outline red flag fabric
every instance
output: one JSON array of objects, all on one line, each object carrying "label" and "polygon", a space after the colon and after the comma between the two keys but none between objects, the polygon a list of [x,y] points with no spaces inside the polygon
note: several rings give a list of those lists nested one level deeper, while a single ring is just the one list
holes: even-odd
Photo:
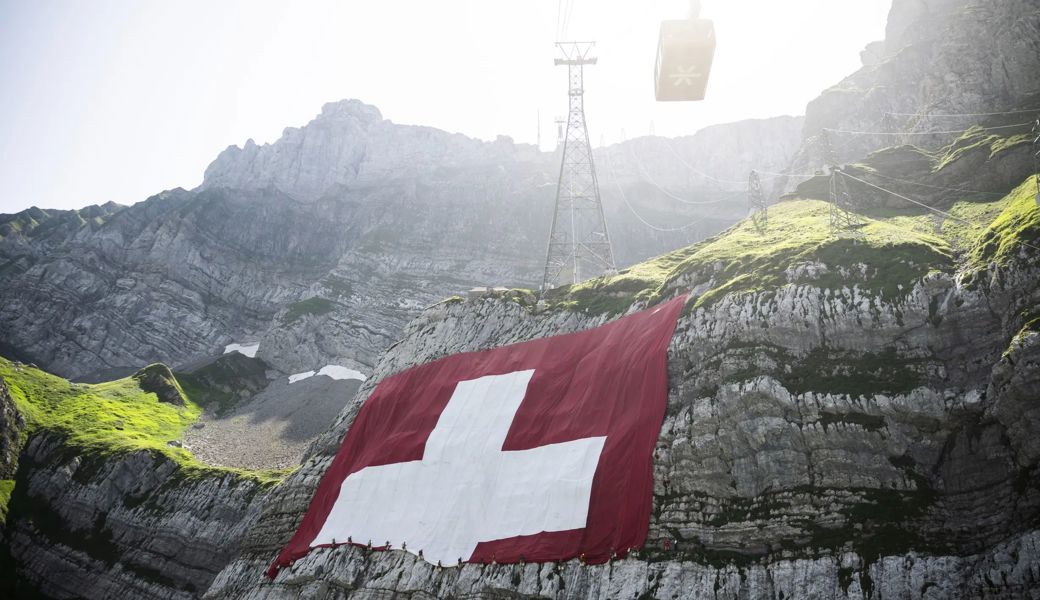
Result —
[{"label": "red flag fabric", "polygon": [[652,504],[652,454],[662,425],[667,399],[667,351],[685,296],[590,330],[483,351],[454,355],[401,372],[380,382],[360,410],[317,489],[300,527],[267,573],[271,577],[313,548],[349,544],[381,549],[389,547],[419,554],[427,561],[447,566],[467,562],[542,562],[580,558],[594,564],[644,545]]}]

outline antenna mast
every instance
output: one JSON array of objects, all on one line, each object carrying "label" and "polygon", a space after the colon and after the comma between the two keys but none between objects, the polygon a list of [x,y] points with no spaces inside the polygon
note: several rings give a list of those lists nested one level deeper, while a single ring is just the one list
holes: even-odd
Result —
[{"label": "antenna mast", "polygon": [[555,66],[567,66],[569,86],[569,110],[563,140],[563,148],[554,215],[549,239],[542,287],[543,291],[568,283],[575,283],[607,273],[617,272],[601,201],[584,111],[583,72],[585,65],[596,65],[597,59],[589,55],[596,42],[557,42],[562,57],[554,60]]}]

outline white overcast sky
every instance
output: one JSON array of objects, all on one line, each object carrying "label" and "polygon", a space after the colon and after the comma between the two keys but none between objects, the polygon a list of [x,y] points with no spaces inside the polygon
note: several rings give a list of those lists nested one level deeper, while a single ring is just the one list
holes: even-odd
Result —
[{"label": "white overcast sky", "polygon": [[[34,205],[47,208],[75,208],[111,200],[129,205],[167,188],[197,186],[208,163],[229,144],[276,141],[284,127],[304,125],[329,101],[353,97],[375,105],[394,122],[428,125],[489,140],[502,133],[522,142],[535,142],[540,109],[544,148],[553,146],[553,116],[566,113],[565,70],[553,67],[558,0],[299,0],[280,2],[261,0],[0,0],[0,212],[13,212]],[[784,114],[803,114],[806,102],[859,67],[859,51],[870,41],[882,38],[890,0],[704,0],[703,16],[715,20],[719,43],[706,102],[655,104],[651,81],[659,20],[686,16],[684,0],[574,0],[568,39],[596,39],[599,64],[588,71],[586,105],[593,143],[648,134],[652,125],[657,135],[688,135],[709,124]]]}]

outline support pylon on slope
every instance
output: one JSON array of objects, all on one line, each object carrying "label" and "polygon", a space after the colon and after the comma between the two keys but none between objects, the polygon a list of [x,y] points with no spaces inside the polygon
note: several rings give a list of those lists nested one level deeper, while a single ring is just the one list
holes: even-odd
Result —
[{"label": "support pylon on slope", "polygon": [[584,112],[584,66],[596,64],[597,59],[589,55],[595,42],[561,43],[556,43],[564,58],[555,59],[556,66],[568,66],[569,106],[553,222],[551,227],[542,286],[543,291],[562,284],[579,282],[589,278],[617,271],[604,215]]},{"label": "support pylon on slope", "polygon": [[855,230],[860,224],[858,217],[852,210],[851,195],[848,188],[848,182],[840,168],[836,168],[831,171],[830,188],[830,224],[832,231],[836,232]]},{"label": "support pylon on slope", "polygon": [[748,212],[757,230],[761,233],[765,231],[768,221],[767,204],[762,190],[759,176],[757,172],[753,170],[749,173],[748,194]]},{"label": "support pylon on slope", "polygon": [[829,213],[830,226],[833,232],[837,233],[854,229],[860,224],[857,216],[852,211],[851,195],[848,188],[848,183],[840,168],[836,166],[837,162],[834,150],[830,138],[829,133],[826,129],[821,132],[823,156],[825,163],[830,170]]}]

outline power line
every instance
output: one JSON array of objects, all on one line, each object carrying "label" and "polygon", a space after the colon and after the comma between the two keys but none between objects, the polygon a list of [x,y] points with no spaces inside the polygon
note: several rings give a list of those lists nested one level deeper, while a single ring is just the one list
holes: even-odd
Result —
[{"label": "power line", "polygon": [[[952,220],[975,228],[984,229],[982,225],[975,223],[954,215],[950,213],[913,199],[893,191],[886,189],[864,180],[840,171],[837,171],[840,175],[859,182],[901,199],[922,207],[932,212],[940,215]],[[1024,246],[1040,251],[1040,247],[1035,246],[1023,241],[1019,242]]]},{"label": "power line", "polygon": [[767,175],[773,178],[780,177],[805,177],[809,178],[824,175],[822,172],[809,174],[794,173],[771,172],[767,171],[757,170],[759,175]]},{"label": "power line", "polygon": [[947,118],[970,117],[995,116],[1023,114],[1035,114],[1040,113],[1040,107],[1034,109],[998,112],[976,113],[960,113],[938,114],[914,113],[886,112],[883,114],[894,116],[906,116],[924,118]]},{"label": "power line", "polygon": [[969,132],[980,128],[985,131],[1018,128],[1031,125],[1033,124],[1030,122],[1011,125],[988,127],[976,127],[960,130],[917,132],[912,132],[908,131],[902,132],[879,132],[863,131],[843,130],[823,128],[824,131],[834,133],[856,135],[899,136],[911,136],[916,135],[920,136],[931,135],[960,134]]},{"label": "power line", "polygon": [[575,2],[575,0],[568,0],[566,7],[565,14],[563,22],[563,27],[560,39],[564,39],[568,33]]},{"label": "power line", "polygon": [[561,19],[563,7],[563,0],[558,0],[557,9],[557,13],[555,33],[555,40],[557,41],[561,40]]},{"label": "power line", "polygon": [[916,182],[884,175],[880,173],[875,172],[870,175],[896,182],[939,190],[951,191],[967,193],[1001,196],[1006,194],[999,192],[991,192],[976,190],[938,186]]},{"label": "power line", "polygon": [[699,218],[681,227],[671,228],[664,228],[653,225],[641,216],[633,207],[618,180],[612,157],[608,151],[606,156],[612,180],[628,210],[645,226],[655,231],[665,233],[673,233],[686,230],[695,225],[701,220]]},{"label": "power line", "polygon": [[688,163],[675,149],[668,138],[661,138],[672,153],[686,168],[706,179],[720,183],[728,183],[746,185],[746,181],[742,180],[735,180],[718,178],[703,172],[697,169]]},{"label": "power line", "polygon": [[874,188],[922,207],[935,213],[970,226],[976,226],[976,224],[942,210],[921,202],[905,196],[896,192],[886,189],[864,180],[840,171],[836,171],[843,176],[867,185]]},{"label": "power line", "polygon": [[647,182],[670,198],[681,203],[689,205],[697,206],[717,204],[728,201],[723,199],[704,201],[695,201],[684,199],[673,194],[658,184],[654,178],[648,173],[643,164],[638,158],[635,152],[630,147],[629,153],[641,174]]}]

